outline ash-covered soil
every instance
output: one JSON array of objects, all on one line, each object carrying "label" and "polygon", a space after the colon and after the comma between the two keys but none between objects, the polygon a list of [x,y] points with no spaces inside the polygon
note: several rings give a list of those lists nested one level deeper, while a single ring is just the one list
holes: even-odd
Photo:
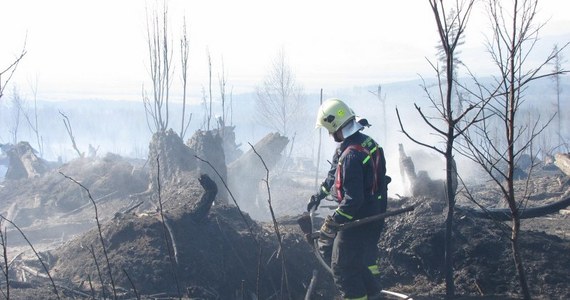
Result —
[{"label": "ash-covered soil", "polygon": [[[161,192],[162,215],[156,197],[147,193],[149,175],[143,163],[108,154],[104,158],[77,159],[37,178],[3,182],[0,194],[2,215],[15,223],[29,240],[29,244],[14,226],[6,223],[4,260],[0,263],[5,270],[5,261],[9,262],[9,289],[4,278],[0,289],[12,299],[103,298],[134,299],[303,299],[315,269],[318,273],[312,299],[337,299],[338,295],[330,275],[320,266],[296,221],[300,216],[313,189],[314,174],[309,171],[285,171],[270,180],[270,194],[253,192],[260,187],[252,187],[252,199],[268,216],[262,221],[256,221],[246,212],[240,211],[231,200],[229,205],[214,204],[204,218],[200,217],[198,204],[206,192],[198,181],[199,174],[188,175]],[[381,277],[384,288],[410,295],[415,299],[441,299],[445,293],[445,277],[443,265],[445,202],[426,198],[391,198],[389,210],[415,205],[414,211],[386,219],[386,229],[379,242]],[[459,210],[455,214],[454,262],[456,293],[466,299],[516,299],[519,289],[510,249],[510,223],[479,219]],[[570,238],[570,222],[568,214],[556,213],[540,218],[522,220],[521,247],[531,291],[535,299],[570,299]],[[534,196],[528,200],[528,206],[539,206],[568,196],[568,180],[558,171],[539,173],[531,182]],[[473,191],[486,207],[500,207],[500,194],[490,185],[477,185]],[[474,207],[472,203],[460,197],[457,206]],[[84,189],[61,173],[76,180],[89,190],[95,206]],[[317,224],[331,210],[321,207]],[[277,223],[271,220],[270,201]],[[522,190],[524,182],[516,184]]]}]

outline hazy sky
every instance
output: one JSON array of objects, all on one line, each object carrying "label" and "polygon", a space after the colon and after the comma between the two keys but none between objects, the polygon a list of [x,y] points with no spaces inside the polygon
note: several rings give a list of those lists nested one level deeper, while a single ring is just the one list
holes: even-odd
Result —
[{"label": "hazy sky", "polygon": [[[211,53],[215,83],[220,72],[223,58],[228,85],[237,92],[250,90],[261,83],[277,54],[282,48],[298,80],[308,92],[317,92],[321,88],[373,84],[418,78],[418,74],[431,75],[425,58],[433,58],[437,39],[433,18],[427,1],[417,0],[393,1],[365,0],[358,1],[316,0],[295,0],[283,1],[261,0],[212,0],[204,1],[168,1],[170,28],[177,56],[182,19],[185,15],[188,27],[190,46],[190,91],[196,95],[208,83],[207,52]],[[28,53],[20,65],[12,82],[24,93],[37,81],[39,98],[64,99],[78,97],[91,98],[140,98],[142,83],[148,85],[146,34],[146,9],[153,10],[156,2],[137,0],[102,0],[94,1],[72,0],[0,0],[0,68],[4,69],[21,50],[25,40]],[[541,0],[538,20],[548,21],[542,32],[542,36],[570,34],[570,1],[552,0]],[[476,10],[471,19],[463,52],[469,54],[470,49],[480,49],[488,28],[486,15],[480,10]]]}]

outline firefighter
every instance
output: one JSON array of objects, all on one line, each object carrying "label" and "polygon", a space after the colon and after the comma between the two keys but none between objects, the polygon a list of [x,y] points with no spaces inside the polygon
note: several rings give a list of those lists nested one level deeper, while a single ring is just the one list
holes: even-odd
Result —
[{"label": "firefighter", "polygon": [[[316,126],[325,128],[339,145],[333,160],[336,164],[335,171],[331,171],[321,186],[321,191],[312,197],[307,206],[308,211],[316,209],[324,197],[331,193],[338,202],[338,206],[332,215],[327,216],[320,230],[319,249],[325,259],[329,258],[335,283],[344,299],[369,299],[380,294],[381,289],[374,275],[378,275],[377,262],[377,243],[384,224],[383,220],[366,224],[338,232],[338,225],[385,212],[387,204],[387,186],[390,178],[386,174],[386,165],[383,149],[372,138],[361,132],[363,125],[357,121],[354,112],[341,100],[333,98],[325,101],[320,107],[317,114]],[[335,178],[332,185],[331,177]]]}]

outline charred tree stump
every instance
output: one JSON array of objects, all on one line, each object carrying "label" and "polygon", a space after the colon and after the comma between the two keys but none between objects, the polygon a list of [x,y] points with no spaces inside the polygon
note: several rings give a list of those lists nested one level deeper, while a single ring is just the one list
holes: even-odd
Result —
[{"label": "charred tree stump", "polygon": [[[265,177],[266,171],[258,156],[250,149],[238,159],[228,166],[228,185],[240,207],[249,212],[256,207],[255,201],[260,181]],[[282,157],[282,153],[289,141],[287,137],[282,136],[278,133],[270,133],[253,146],[257,151],[269,169],[273,168]]]},{"label": "charred tree stump", "polygon": [[205,220],[216,197],[218,190],[216,183],[206,174],[201,174],[199,178],[200,183],[204,189],[204,193],[202,194],[199,200],[194,203],[191,209],[191,214],[194,221],[199,223]]},{"label": "charred tree stump", "polygon": [[[149,190],[157,191],[158,175],[160,173],[160,183],[165,186],[177,180],[183,180],[184,176],[180,176],[181,173],[193,171],[197,169],[197,163],[195,157],[195,152],[183,143],[182,139],[171,129],[167,131],[154,133],[149,148],[149,164],[151,168],[150,176],[151,178]],[[160,165],[160,170],[158,169]]]},{"label": "charred tree stump", "polygon": [[555,156],[555,160],[554,164],[565,174],[570,177],[570,154],[568,153],[557,153]]},{"label": "charred tree stump", "polygon": [[49,170],[47,162],[36,155],[35,151],[28,142],[20,142],[16,145],[2,145],[2,148],[6,153],[9,158],[9,165],[5,177],[8,180],[16,180],[26,178],[32,178],[40,176]]},{"label": "charred tree stump", "polygon": [[401,178],[405,188],[405,192],[411,194],[412,192],[412,188],[415,184],[417,177],[414,164],[411,157],[407,156],[404,149],[403,145],[399,143],[399,165]]},{"label": "charred tree stump", "polygon": [[211,130],[221,136],[222,140],[222,146],[224,153],[226,164],[228,164],[234,161],[240,157],[244,152],[238,148],[242,145],[240,144],[236,144],[236,139],[234,129],[235,131],[235,126],[224,126],[223,128]]},{"label": "charred tree stump", "polygon": [[[406,189],[406,193],[410,193],[414,197],[427,197],[438,200],[445,201],[446,197],[445,180],[435,179],[431,179],[427,171],[421,170],[416,173],[415,167],[412,158],[406,155],[402,144],[399,144],[399,164],[402,181]],[[454,184],[454,190],[457,186],[457,180],[451,183]],[[456,175],[452,177],[456,179]]]},{"label": "charred tree stump", "polygon": [[[202,174],[206,174],[214,181],[217,186],[223,186],[223,181],[227,181],[227,169],[222,139],[218,133],[214,131],[204,131],[198,130],[187,142],[188,147],[195,151],[197,156],[209,162],[212,166],[200,161],[198,163],[198,171]],[[223,189],[218,192],[218,199],[217,203],[224,204],[229,204],[227,190]],[[216,170],[211,170],[213,166]]]}]

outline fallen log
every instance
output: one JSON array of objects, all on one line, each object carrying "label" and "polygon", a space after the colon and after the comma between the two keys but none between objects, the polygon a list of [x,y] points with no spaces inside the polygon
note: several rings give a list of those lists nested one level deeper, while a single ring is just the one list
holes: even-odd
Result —
[{"label": "fallen log", "polygon": [[[570,197],[560,200],[556,202],[546,205],[542,206],[523,209],[521,210],[520,217],[522,219],[529,219],[539,217],[558,212],[570,206]],[[478,210],[464,207],[456,206],[456,210],[460,211],[478,218],[491,219],[499,221],[510,221],[512,217],[510,209],[492,209]]]},{"label": "fallen log", "polygon": [[28,272],[28,273],[37,277],[45,278],[49,278],[48,275],[45,274],[38,270],[32,268],[25,265],[23,265],[19,267],[21,270]]}]

